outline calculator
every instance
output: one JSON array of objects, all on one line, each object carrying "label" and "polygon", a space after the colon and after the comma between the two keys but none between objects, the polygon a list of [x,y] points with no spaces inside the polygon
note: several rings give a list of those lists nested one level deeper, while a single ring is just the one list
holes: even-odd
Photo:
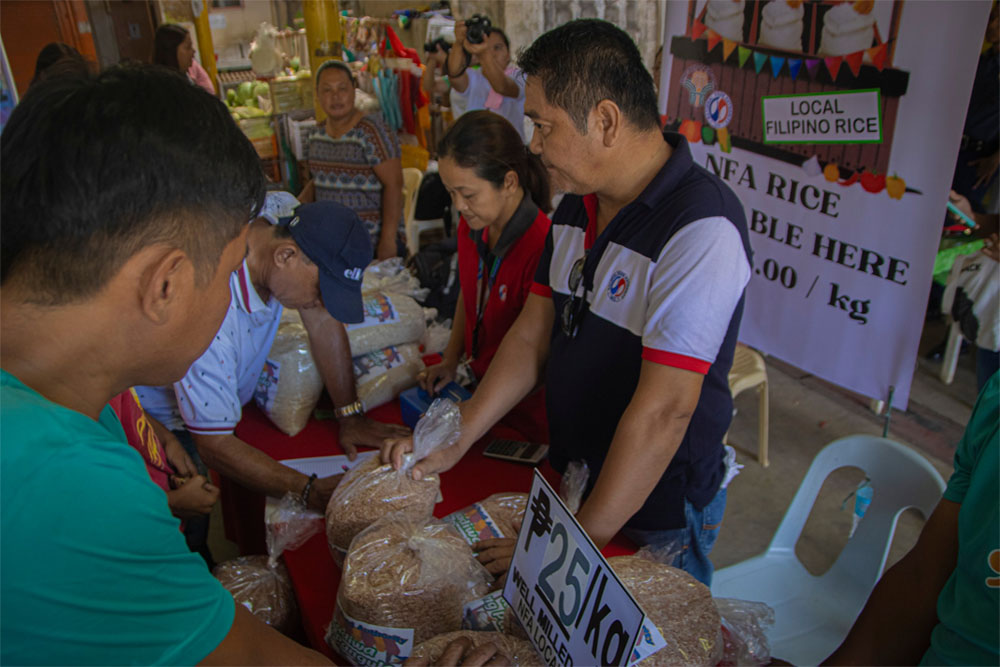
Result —
[{"label": "calculator", "polygon": [[549,449],[548,445],[505,439],[495,439],[484,449],[484,455],[494,458],[535,465],[545,458]]}]

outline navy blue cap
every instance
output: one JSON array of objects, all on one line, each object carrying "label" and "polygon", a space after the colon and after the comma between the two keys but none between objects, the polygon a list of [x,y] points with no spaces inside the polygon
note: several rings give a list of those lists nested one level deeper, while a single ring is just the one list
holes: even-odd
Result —
[{"label": "navy blue cap", "polygon": [[363,271],[373,258],[373,251],[369,235],[363,223],[353,210],[331,201],[300,204],[291,216],[280,218],[277,223],[288,228],[293,239],[306,256],[318,266],[320,290],[324,306],[334,318],[344,323],[356,323],[364,320],[361,288]]}]

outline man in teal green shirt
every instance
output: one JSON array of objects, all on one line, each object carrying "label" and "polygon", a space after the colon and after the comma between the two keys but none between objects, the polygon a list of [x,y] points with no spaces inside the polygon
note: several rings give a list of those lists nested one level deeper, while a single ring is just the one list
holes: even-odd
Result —
[{"label": "man in teal green shirt", "polygon": [[995,373],[981,392],[954,459],[955,469],[940,503],[926,523],[915,547],[882,577],[844,643],[829,659],[828,664],[912,664],[995,665],[1000,663],[1000,485],[1000,373]]},{"label": "man in teal green shirt", "polygon": [[33,86],[12,114],[0,138],[0,364],[0,527],[0,664],[321,664],[325,659],[266,626],[235,601],[188,548],[161,490],[150,481],[140,454],[126,443],[124,431],[106,402],[130,386],[178,381],[212,341],[230,302],[229,277],[246,253],[246,223],[260,208],[265,188],[257,156],[221,102],[170,72],[134,66],[109,69],[95,78],[58,73]]}]

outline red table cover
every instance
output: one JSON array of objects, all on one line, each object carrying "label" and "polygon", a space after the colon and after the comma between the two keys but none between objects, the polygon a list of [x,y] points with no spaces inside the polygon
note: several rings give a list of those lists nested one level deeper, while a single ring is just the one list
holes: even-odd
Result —
[{"label": "red table cover", "polygon": [[[482,450],[494,437],[523,439],[516,431],[499,425],[472,448],[453,469],[440,475],[443,500],[435,508],[435,516],[442,517],[497,492],[529,492],[532,480],[532,466],[485,457]],[[298,549],[284,553],[284,559],[290,574],[301,612],[303,628],[310,645],[333,659],[338,658],[325,642],[325,630],[333,615],[340,573],[330,554],[324,529]],[[239,438],[278,460],[342,454],[338,439],[338,426],[335,420],[321,421],[314,419],[295,437],[289,437],[277,429],[252,403],[246,407],[235,433]],[[227,538],[239,545],[242,554],[266,553],[263,516],[264,497],[226,479],[221,478],[221,497]],[[368,413],[371,418],[383,422],[402,423],[399,402],[395,400]],[[619,536],[602,551],[607,557],[635,552],[635,546],[623,536]],[[546,462],[541,463],[540,470],[550,484],[558,490],[560,475]]]}]

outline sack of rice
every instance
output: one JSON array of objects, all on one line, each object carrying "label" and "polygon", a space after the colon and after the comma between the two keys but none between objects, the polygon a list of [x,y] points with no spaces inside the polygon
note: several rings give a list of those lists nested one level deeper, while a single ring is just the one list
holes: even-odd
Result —
[{"label": "sack of rice", "polygon": [[270,420],[284,433],[294,436],[305,427],[323,391],[323,382],[310,351],[309,337],[297,311],[286,309],[254,392],[255,402]]},{"label": "sack of rice", "polygon": [[412,298],[404,295],[381,292],[370,292],[363,295],[364,318],[363,322],[346,325],[352,356],[356,357],[392,346],[419,341],[423,336],[425,329],[425,320],[423,308]]},{"label": "sack of rice", "polygon": [[352,542],[345,561],[334,616],[327,633],[327,640],[338,653],[355,665],[398,664],[409,656],[414,646],[443,633],[460,629],[464,604],[484,594],[487,588],[488,575],[475,559],[470,548],[449,525],[434,521],[414,521],[403,514],[388,514],[357,535]]},{"label": "sack of rice", "polygon": [[440,481],[437,475],[429,475],[415,481],[409,473],[412,466],[437,448],[454,444],[460,435],[461,417],[458,407],[451,401],[436,399],[416,426],[414,433],[414,451],[404,457],[404,466],[399,470],[394,470],[391,464],[382,464],[379,456],[374,456],[346,473],[332,494],[326,509],[326,526],[328,542],[335,560],[340,560],[356,535],[386,514],[398,511],[412,521],[425,521],[430,519],[439,494]]},{"label": "sack of rice", "polygon": [[213,570],[213,574],[232,595],[237,604],[241,604],[262,621],[287,635],[293,632],[298,623],[299,613],[289,574],[283,562],[277,561],[271,566],[268,562],[268,557],[263,555],[253,555],[240,557],[220,563]]},{"label": "sack of rice", "polygon": [[650,667],[681,665],[716,665],[722,655],[721,620],[708,588],[683,570],[635,556],[617,556],[607,560],[647,615],[647,622],[653,622],[666,642],[666,646],[638,664]]},{"label": "sack of rice", "polygon": [[517,536],[517,531],[524,516],[528,498],[528,494],[507,492],[494,494],[461,510],[444,517],[443,521],[451,523],[470,545],[474,544],[482,540],[505,537],[513,538]]},{"label": "sack of rice", "polygon": [[366,293],[378,291],[404,295],[411,297],[420,302],[425,300],[430,290],[421,286],[419,280],[409,269],[405,267],[403,259],[399,257],[394,257],[386,260],[373,262],[364,270],[362,282],[362,292]]},{"label": "sack of rice", "polygon": [[505,663],[514,667],[542,664],[542,660],[530,643],[525,640],[495,632],[457,631],[437,636],[416,646],[411,654],[410,658],[419,660],[418,664],[436,665],[440,663],[445,651],[455,640],[462,639],[468,640],[470,652],[488,643],[496,646],[496,653]]},{"label": "sack of rice", "polygon": [[417,375],[425,368],[418,346],[414,344],[401,344],[354,357],[353,362],[357,395],[366,411],[391,401],[403,391],[417,384]]}]

